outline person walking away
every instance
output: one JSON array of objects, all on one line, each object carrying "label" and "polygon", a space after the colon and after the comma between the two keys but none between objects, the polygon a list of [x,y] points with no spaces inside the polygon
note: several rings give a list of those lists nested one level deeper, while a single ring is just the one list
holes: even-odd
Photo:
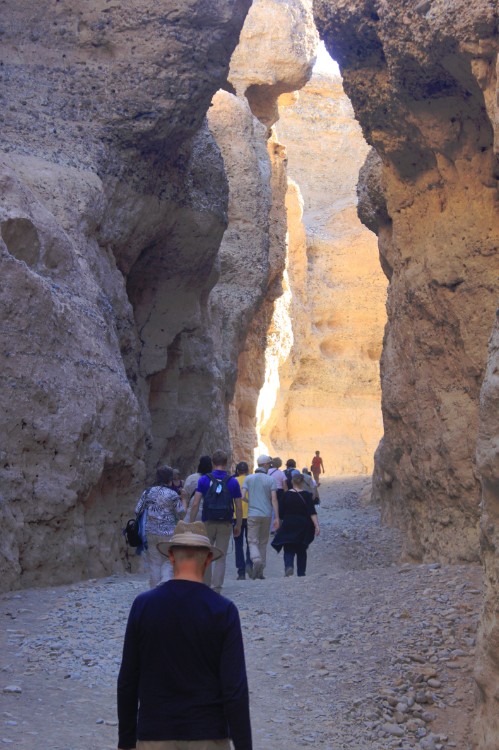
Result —
[{"label": "person walking away", "polygon": [[293,459],[288,459],[286,462],[286,467],[285,471],[286,481],[287,486],[283,487],[286,490],[292,489],[292,473],[296,468],[296,461]]},{"label": "person walking away", "polygon": [[252,564],[249,550],[247,521],[248,515],[248,505],[247,498],[244,497],[243,488],[244,481],[249,472],[249,468],[247,462],[241,461],[236,466],[236,471],[235,476],[240,486],[241,491],[243,495],[242,500],[242,518],[241,533],[234,538],[235,558],[237,573],[237,580],[245,580],[246,576],[246,569],[252,570]]},{"label": "person walking away", "polygon": [[117,685],[119,750],[230,750],[232,740],[235,750],[252,750],[248,688],[240,620],[236,606],[226,598],[216,594],[203,584],[203,576],[211,562],[222,553],[210,543],[204,526],[200,521],[190,524],[179,522],[170,540],[159,544],[159,553],[168,555],[174,571],[174,579],[137,597],[130,609]]},{"label": "person walking away", "polygon": [[317,514],[311,493],[304,489],[303,475],[299,472],[295,471],[292,478],[293,488],[285,493],[280,509],[281,517],[281,525],[270,545],[278,552],[284,547],[284,560],[285,576],[292,576],[294,572],[294,559],[296,555],[297,575],[301,577],[306,575],[307,557],[307,550],[309,545],[320,532]]},{"label": "person walking away", "polygon": [[182,496],[183,482],[181,478],[180,470],[176,468],[173,468],[173,477],[171,487],[176,491],[179,496]]},{"label": "person walking away", "polygon": [[268,475],[272,477],[275,480],[277,489],[276,489],[278,504],[282,499],[283,495],[287,488],[287,481],[285,473],[281,470],[282,462],[281,457],[272,458],[271,467],[268,472]]},{"label": "person walking away", "polygon": [[263,573],[266,563],[266,552],[270,533],[272,510],[274,510],[274,530],[279,529],[279,511],[277,502],[276,485],[275,480],[267,474],[273,460],[267,455],[260,455],[257,460],[257,468],[254,474],[247,476],[243,484],[243,492],[247,493],[248,503],[248,539],[251,559],[253,566],[252,570],[247,569],[248,575],[254,579],[264,579]]},{"label": "person walking away", "polygon": [[186,516],[185,520],[188,522],[201,521],[202,511],[202,502],[199,506],[196,519],[191,517],[190,508],[200,477],[210,473],[213,469],[211,456],[204,455],[200,457],[196,473],[191,474],[186,478],[182,492],[182,497],[186,511]]},{"label": "person walking away", "polygon": [[156,545],[172,534],[177,523],[184,514],[184,507],[181,499],[171,487],[173,476],[173,471],[171,467],[165,465],[158,468],[156,472],[156,481],[155,485],[144,491],[141,496],[135,509],[136,515],[145,511],[146,515],[145,529],[147,544],[145,552],[145,559],[149,575],[149,584],[151,588],[171,578],[173,574],[173,570],[169,561],[158,552]]},{"label": "person walking away", "polygon": [[[208,567],[206,572],[205,583],[220,594],[224,581],[226,565],[226,556],[231,536],[238,537],[241,531],[242,517],[241,491],[237,479],[228,475],[227,470],[228,458],[227,453],[219,449],[212,454],[213,471],[199,479],[197,488],[193,499],[191,511],[191,518],[196,518],[201,498],[203,498],[202,520],[205,524],[210,544],[217,546],[222,550],[223,556]],[[236,521],[234,527],[232,523],[235,505]]]},{"label": "person walking away", "polygon": [[315,451],[315,455],[312,460],[311,469],[314,479],[319,487],[320,485],[320,476],[321,472],[325,473],[324,465],[322,457],[320,455],[320,451]]},{"label": "person walking away", "polygon": [[314,505],[320,505],[320,499],[317,486],[317,482],[313,478],[310,471],[307,467],[303,467],[302,472],[304,481],[305,489],[311,493],[314,501]]}]

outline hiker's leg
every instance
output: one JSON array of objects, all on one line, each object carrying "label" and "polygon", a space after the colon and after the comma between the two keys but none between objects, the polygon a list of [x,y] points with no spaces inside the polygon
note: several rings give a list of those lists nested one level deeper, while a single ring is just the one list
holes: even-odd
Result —
[{"label": "hiker's leg", "polygon": [[235,558],[235,562],[237,571],[239,576],[245,575],[245,566],[244,543],[244,520],[241,528],[241,532],[239,536],[234,538]]},{"label": "hiker's leg", "polygon": [[303,545],[296,545],[297,572],[297,576],[305,576],[306,572],[307,560],[307,548]]},{"label": "hiker's leg", "polygon": [[285,574],[289,574],[289,570],[294,571],[294,555],[295,557],[294,545],[290,544],[284,544],[283,550],[284,560]]},{"label": "hiker's leg", "polygon": [[248,518],[248,542],[250,553],[251,561],[253,565],[260,562],[260,550],[259,539],[260,523],[259,525],[260,516],[252,516]]},{"label": "hiker's leg", "polygon": [[148,534],[147,537],[148,548],[145,553],[146,564],[149,576],[149,584],[152,589],[161,582],[161,569],[163,564],[167,559],[158,550],[156,545],[160,542],[164,542],[166,537],[154,534]]},{"label": "hiker's leg", "polygon": [[220,594],[223,585],[226,567],[226,557],[230,541],[232,535],[233,527],[231,522],[224,522],[215,524],[216,528],[216,532],[212,544],[219,548],[223,553],[222,557],[211,563],[212,572],[211,573],[211,586],[214,591]]},{"label": "hiker's leg", "polygon": [[241,536],[245,536],[246,550],[246,565],[252,566],[248,539],[248,526],[247,519],[243,519],[242,526]]},{"label": "hiker's leg", "polygon": [[260,558],[262,565],[262,571],[265,567],[266,563],[266,554],[269,540],[271,523],[271,517],[262,517],[260,520],[259,541],[260,553]]},{"label": "hiker's leg", "polygon": [[[206,532],[212,546],[215,544],[216,534],[216,528],[217,524],[213,522],[207,521],[205,523]],[[212,583],[212,569],[213,563],[208,565],[204,575],[203,581],[207,586],[211,587]]]}]

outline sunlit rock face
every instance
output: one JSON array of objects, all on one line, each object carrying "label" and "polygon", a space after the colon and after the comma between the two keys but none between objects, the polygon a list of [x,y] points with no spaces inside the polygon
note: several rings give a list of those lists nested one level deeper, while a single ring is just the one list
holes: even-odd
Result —
[{"label": "sunlit rock face", "polygon": [[[229,424],[234,461],[245,460],[251,465],[257,440],[255,415],[260,392],[265,381],[266,367],[266,350],[272,346],[271,323],[276,301],[282,294],[282,276],[285,262],[287,226],[285,205],[287,186],[285,147],[280,144],[271,126],[277,118],[277,99],[282,92],[291,92],[305,84],[311,75],[316,55],[318,35],[314,25],[311,0],[254,0],[230,64],[229,82],[237,93],[249,106],[254,117],[265,126],[270,172],[271,207],[268,217],[268,258],[262,267],[263,257],[258,250],[260,238],[251,239],[251,229],[255,219],[251,205],[251,194],[245,195],[246,176],[243,171],[249,168],[238,155],[238,141],[233,139],[229,151],[232,159],[239,160],[239,167],[229,179],[236,213],[234,224],[229,211],[228,245],[232,267],[237,270],[235,278],[240,286],[239,295],[247,295],[253,286],[253,319],[244,316],[249,327],[246,339],[239,335],[238,373],[235,393],[230,409]],[[266,290],[263,297],[255,295],[255,281],[262,268],[266,269]],[[256,245],[252,259],[251,246],[254,241]],[[216,295],[217,286],[211,296]]]},{"label": "sunlit rock face", "polygon": [[34,4],[7,1],[2,7],[2,153],[0,159],[0,236],[2,344],[1,500],[5,531],[1,539],[1,588],[61,581],[108,572],[120,564],[120,529],[159,459],[189,465],[210,442],[209,432],[228,445],[226,383],[217,363],[207,323],[210,292],[218,278],[217,254],[227,221],[228,190],[222,155],[204,119],[212,96],[225,81],[229,64],[250,0],[196,0],[183,9],[175,2],[125,2],[115,6],[44,1]]},{"label": "sunlit rock face", "polygon": [[251,465],[255,438],[255,405],[264,375],[265,342],[274,300],[281,291],[280,281],[284,265],[285,251],[285,219],[283,191],[279,186],[286,183],[285,165],[279,151],[268,138],[267,128],[252,114],[246,99],[221,91],[214,98],[209,114],[210,128],[222,152],[229,184],[228,226],[219,251],[220,277],[209,297],[209,322],[218,365],[225,383],[227,400],[231,400],[229,419],[233,462],[244,460]]},{"label": "sunlit rock face", "polygon": [[240,40],[231,60],[229,80],[238,95],[246,97],[255,116],[269,127],[279,118],[277,100],[280,94],[302,88],[310,78],[312,65],[317,51],[318,36],[313,17],[311,0],[254,0],[246,19]]},{"label": "sunlit rock face", "polygon": [[407,552],[415,558],[478,559],[479,481],[474,458],[478,424],[478,400],[487,358],[487,346],[498,296],[497,255],[499,232],[492,104],[495,90],[495,65],[497,54],[496,21],[491,3],[420,3],[398,2],[381,6],[367,1],[333,3],[316,1],[315,15],[329,50],[340,63],[347,91],[366,136],[381,157],[380,168],[374,162],[364,175],[369,184],[363,192],[364,197],[372,196],[378,208],[363,207],[360,214],[375,217],[383,266],[389,278],[388,323],[382,358],[384,438],[376,454],[375,494],[381,499],[385,518],[405,526],[408,533]]},{"label": "sunlit rock face", "polygon": [[347,90],[366,137],[381,157],[366,168],[362,215],[377,227],[383,266],[389,278],[388,325],[382,359],[383,412],[385,435],[376,455],[375,490],[382,503],[385,518],[403,525],[408,533],[407,551],[416,558],[476,559],[479,553],[478,530],[481,473],[482,491],[481,553],[485,565],[486,599],[482,620],[477,671],[479,709],[475,746],[481,750],[495,750],[499,741],[497,704],[499,669],[497,526],[498,518],[497,327],[487,348],[497,306],[499,226],[497,207],[498,142],[497,85],[498,30],[495,4],[485,0],[419,3],[330,2],[315,0],[315,16],[330,51],[340,63]]},{"label": "sunlit rock face", "polygon": [[293,100],[282,96],[277,130],[280,140],[286,144],[289,176],[297,185],[302,199],[303,229],[299,226],[300,200],[296,186],[291,185],[288,198],[289,242],[288,274],[291,294],[290,313],[293,329],[293,346],[278,370],[281,384],[274,411],[261,428],[263,441],[276,454],[295,458],[301,466],[309,465],[315,450],[320,450],[328,474],[371,473],[374,452],[382,433],[379,376],[379,360],[385,320],[386,279],[381,271],[375,235],[360,223],[356,210],[356,185],[359,170],[368,150],[337,73],[316,73]]}]

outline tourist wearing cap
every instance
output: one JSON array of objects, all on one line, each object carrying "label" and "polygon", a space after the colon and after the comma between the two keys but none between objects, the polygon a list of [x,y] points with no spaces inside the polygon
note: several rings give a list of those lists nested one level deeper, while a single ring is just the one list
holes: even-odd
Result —
[{"label": "tourist wearing cap", "polygon": [[255,473],[247,476],[243,485],[243,493],[246,493],[248,501],[248,540],[253,569],[247,568],[248,575],[254,579],[264,579],[263,573],[266,562],[266,554],[270,531],[272,515],[274,509],[274,520],[273,527],[276,531],[279,527],[279,513],[276,493],[277,489],[275,480],[267,474],[272,462],[271,456],[260,455],[257,460],[257,466]]},{"label": "tourist wearing cap", "polygon": [[138,596],[132,605],[126,630],[122,661],[118,679],[119,750],[160,750],[231,750],[230,737],[236,750],[252,750],[248,689],[240,621],[236,606],[226,598],[216,593],[203,583],[203,576],[211,561],[221,557],[223,552],[210,544],[204,524],[179,522],[169,540],[158,544],[158,550],[170,559],[174,572],[174,579]]}]

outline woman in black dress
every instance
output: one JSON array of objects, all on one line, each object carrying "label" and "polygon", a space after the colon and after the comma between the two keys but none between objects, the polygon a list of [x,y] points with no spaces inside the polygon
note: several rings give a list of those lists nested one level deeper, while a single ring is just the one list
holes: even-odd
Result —
[{"label": "woman in black dress", "polygon": [[303,475],[296,470],[292,474],[292,489],[286,491],[279,505],[279,513],[281,521],[281,525],[275,535],[271,545],[278,552],[284,547],[284,558],[285,576],[291,576],[294,572],[294,558],[296,558],[298,576],[305,576],[307,561],[307,549],[309,545],[320,532],[317,513],[313,500],[312,494],[305,489]]}]

